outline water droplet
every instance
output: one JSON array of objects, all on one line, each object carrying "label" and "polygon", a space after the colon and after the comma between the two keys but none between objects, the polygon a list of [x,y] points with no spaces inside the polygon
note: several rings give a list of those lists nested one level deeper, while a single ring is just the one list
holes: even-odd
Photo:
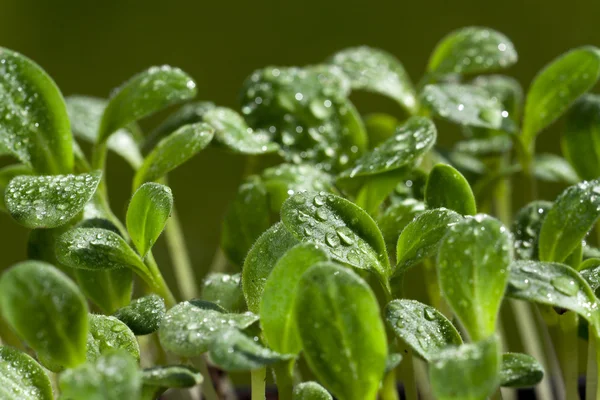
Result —
[{"label": "water droplet", "polygon": [[434,320],[436,315],[434,310],[431,308],[428,307],[424,309],[424,316],[426,320],[432,321]]},{"label": "water droplet", "polygon": [[553,287],[560,292],[568,296],[576,295],[579,289],[579,286],[574,279],[564,276],[559,276],[554,278],[553,278],[551,282]]},{"label": "water droplet", "polygon": [[340,240],[336,233],[332,233],[334,232],[329,232],[328,234],[327,232],[325,239],[327,244],[331,247],[336,247],[340,244]]},{"label": "water droplet", "polygon": [[354,235],[350,229],[346,227],[341,227],[336,229],[336,231],[342,243],[349,246],[355,243],[353,237]]}]

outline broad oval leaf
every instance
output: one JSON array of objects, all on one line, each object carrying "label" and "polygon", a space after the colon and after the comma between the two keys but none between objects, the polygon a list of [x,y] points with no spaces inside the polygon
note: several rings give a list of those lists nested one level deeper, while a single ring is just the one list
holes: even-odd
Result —
[{"label": "broad oval leaf", "polygon": [[260,312],[261,326],[267,342],[271,348],[280,353],[297,354],[302,350],[296,322],[295,309],[297,287],[303,273],[315,264],[322,261],[327,261],[328,257],[325,251],[311,243],[301,243],[289,250],[280,258],[270,274],[265,285],[260,305]]},{"label": "broad oval leaf", "polygon": [[213,303],[200,300],[192,300],[177,304],[167,312],[159,328],[159,335],[162,346],[168,351],[183,357],[191,357],[198,356],[208,350],[210,344],[216,336],[222,335],[225,330],[233,328],[245,329],[258,320],[258,316],[249,312],[242,314],[236,314],[230,313]]},{"label": "broad oval leaf", "polygon": [[429,151],[436,141],[437,135],[436,127],[430,119],[423,117],[412,117],[404,124],[397,127],[395,135],[382,143],[370,152],[364,154],[361,158],[357,160],[352,168],[346,170],[340,174],[340,178],[351,178],[379,174],[412,165],[418,162],[423,155]]},{"label": "broad oval leaf", "polygon": [[529,355],[520,353],[504,353],[502,356],[502,361],[500,375],[501,387],[514,387],[519,388],[535,386],[537,384],[544,378],[544,370],[541,364],[533,357]]},{"label": "broad oval leaf", "polygon": [[247,125],[243,117],[233,110],[223,107],[216,107],[204,113],[203,120],[213,127],[215,131],[215,141],[219,144],[236,153],[256,155],[275,152],[279,150],[279,146],[275,143],[271,142],[269,134],[263,131],[255,131]]},{"label": "broad oval leaf", "polygon": [[130,303],[133,286],[133,273],[130,269],[120,268],[122,269],[100,270],[91,270],[77,269],[71,270],[76,280],[79,287],[86,297],[99,307],[105,313],[109,314],[120,308]]},{"label": "broad oval leaf", "polygon": [[540,180],[551,182],[565,183],[571,185],[578,183],[580,180],[577,173],[565,159],[557,155],[548,153],[543,153],[541,154],[535,154],[533,162],[533,172],[535,177]]},{"label": "broad oval leaf", "polygon": [[68,174],[72,172],[74,163],[71,129],[64,100],[56,84],[38,65],[28,58],[16,52],[0,47],[0,146],[25,164],[30,165],[39,174]]},{"label": "broad oval leaf", "polygon": [[562,262],[581,242],[592,228],[600,216],[600,180],[586,181],[570,187],[561,193],[544,219],[539,236],[539,260],[544,261]]},{"label": "broad oval leaf", "polygon": [[539,235],[544,219],[553,205],[551,202],[540,200],[530,203],[519,210],[516,215],[511,229],[514,236],[514,247],[517,258],[524,260],[538,260],[538,247]]},{"label": "broad oval leaf", "polygon": [[7,400],[53,400],[52,388],[49,377],[40,365],[32,358],[28,355],[16,349],[4,346],[0,346],[0,375],[2,378],[2,386],[0,386],[0,398]]},{"label": "broad oval leaf", "polygon": [[363,210],[351,202],[341,197],[331,194],[311,192],[302,192],[291,197],[283,204],[281,212],[281,219],[286,228],[301,241],[308,241],[317,244],[326,251],[332,259],[356,268],[369,270],[376,273],[383,282],[389,277],[391,271],[382,234],[373,219]]},{"label": "broad oval leaf", "polygon": [[260,310],[260,304],[267,279],[275,266],[279,258],[283,256],[288,250],[298,244],[298,240],[289,232],[281,222],[278,222],[262,234],[250,250],[245,260],[242,272],[242,287],[248,308],[252,312],[258,314]]},{"label": "broad oval leaf", "polygon": [[242,93],[242,112],[251,128],[269,133],[273,140],[281,145],[285,160],[296,164],[307,163],[320,165],[326,170],[343,170],[367,147],[364,127],[357,111],[347,97],[349,90],[348,78],[336,66],[319,66],[306,68],[269,67],[254,72],[244,83]]},{"label": "broad oval leaf", "polygon": [[500,383],[501,357],[499,341],[495,335],[484,340],[471,344],[464,344],[457,347],[453,346],[439,352],[437,358],[429,364],[429,376],[433,393],[438,400],[479,400],[489,398],[498,387]]},{"label": "broad oval leaf", "polygon": [[555,59],[536,75],[531,84],[527,93],[522,131],[522,140],[525,147],[531,151],[536,135],[563,114],[575,100],[593,87],[600,76],[600,52],[597,48],[590,46],[585,46],[570,51]]},{"label": "broad oval leaf", "polygon": [[355,89],[364,90],[381,94],[389,97],[395,100],[409,112],[414,113],[418,107],[415,90],[406,71],[398,59],[386,51],[365,46],[344,49],[330,57],[329,62],[340,67],[350,79],[351,87]]},{"label": "broad oval leaf", "polygon": [[293,392],[293,400],[334,400],[328,391],[316,382],[304,382],[295,386]]},{"label": "broad oval leaf", "polygon": [[510,233],[497,219],[480,214],[472,218],[468,218],[452,226],[440,244],[437,264],[438,278],[442,294],[460,320],[473,341],[477,341],[486,338],[495,332],[499,309],[509,276],[509,266],[512,260],[512,239]]},{"label": "broad oval leaf", "polygon": [[216,336],[210,345],[210,360],[220,368],[228,372],[239,371],[249,371],[261,368],[278,363],[290,360],[295,356],[288,354],[281,354],[257,343],[258,337],[252,338],[245,335],[237,329],[227,329]]},{"label": "broad oval leaf", "polygon": [[516,261],[510,265],[510,277],[507,292],[507,296],[528,301],[562,308],[573,311],[579,314],[598,329],[600,325],[600,316],[598,310],[599,305],[593,291],[577,271],[563,264],[555,263],[528,261]]},{"label": "broad oval leaf", "polygon": [[142,370],[142,378],[143,386],[141,399],[154,399],[159,398],[161,394],[170,388],[190,388],[203,383],[203,377],[198,371],[191,367],[183,365],[168,365],[166,366],[156,366]]},{"label": "broad oval leaf", "polygon": [[142,118],[171,105],[185,101],[196,95],[196,84],[187,74],[180,69],[165,65],[152,67],[134,76],[113,92],[103,113],[98,134],[98,143],[104,143],[112,133]]},{"label": "broad oval leaf", "polygon": [[1,315],[28,345],[38,353],[58,364],[73,367],[86,360],[86,340],[88,329],[88,312],[86,300],[75,284],[62,273],[49,264],[38,261],[24,261],[5,271],[0,280],[0,303]]},{"label": "broad oval leaf", "polygon": [[32,176],[22,175],[11,180],[5,192],[5,203],[10,214],[19,223],[31,229],[40,228],[55,228],[66,224],[84,209],[85,204],[89,201],[95,192],[102,173],[98,171],[90,174],[71,175]]},{"label": "broad oval leaf", "polygon": [[421,95],[423,104],[427,106],[439,117],[461,125],[493,129],[499,129],[502,125],[504,116],[502,115],[503,108],[502,104],[488,93],[485,89],[471,85],[463,84],[448,83],[444,84],[429,85],[425,86]]},{"label": "broad oval leaf", "polygon": [[401,273],[412,266],[426,258],[431,257],[438,247],[440,242],[450,226],[462,220],[461,216],[457,213],[451,210],[444,208],[439,208],[425,211],[414,218],[402,231],[398,239],[396,250],[396,260],[397,264],[395,274]]},{"label": "broad oval leaf", "polygon": [[145,183],[135,192],[128,206],[126,217],[126,223],[128,231],[132,241],[142,258],[148,253],[162,232],[170,216],[173,205],[173,197],[171,189],[164,185],[156,183]]},{"label": "broad oval leaf", "polygon": [[410,198],[408,198],[391,205],[378,217],[377,222],[382,233],[387,247],[392,251],[398,240],[399,236],[405,227],[417,216],[425,210],[425,205],[423,202]]},{"label": "broad oval leaf", "polygon": [[523,89],[518,81],[512,77],[501,75],[482,75],[475,78],[471,83],[476,86],[481,87],[488,91],[492,96],[497,98],[503,105],[504,109],[513,120],[518,121],[522,111],[524,96]]},{"label": "broad oval leaf", "polygon": [[70,400],[77,400],[81,399],[92,400],[123,399],[138,399],[141,392],[142,380],[142,373],[138,369],[136,359],[124,350],[114,350],[101,356],[92,362],[85,363],[76,368],[68,370],[61,374],[59,380],[59,385],[61,393],[61,399]]},{"label": "broad oval leaf", "polygon": [[513,44],[505,35],[495,30],[484,27],[467,27],[451,32],[438,43],[431,56],[427,68],[428,72],[436,75],[459,74],[472,74],[491,71],[509,67],[517,62],[518,56]]},{"label": "broad oval leaf", "polygon": [[475,198],[471,188],[465,177],[457,170],[450,165],[442,164],[437,164],[432,169],[428,177],[425,192],[425,202],[429,208],[439,208],[444,207],[457,212],[462,215],[475,215],[477,211]]},{"label": "broad oval leaf", "polygon": [[214,131],[212,127],[205,123],[197,123],[195,124],[185,125],[160,141],[146,157],[137,172],[134,178],[134,188],[137,188],[145,182],[157,180],[187,161],[204,148],[210,143],[214,135]]},{"label": "broad oval leaf", "polygon": [[202,288],[202,299],[216,304],[228,311],[237,313],[246,311],[247,309],[242,289],[242,278],[240,273],[231,275],[220,273],[209,273],[203,281]]},{"label": "broad oval leaf", "polygon": [[87,341],[87,361],[96,361],[101,355],[116,349],[121,349],[126,351],[131,355],[139,362],[140,358],[140,349],[137,340],[135,336],[128,326],[115,317],[101,315],[89,314],[89,329]]},{"label": "broad oval leaf", "polygon": [[454,345],[458,346],[463,343],[461,336],[449,320],[433,307],[426,305],[414,300],[401,299],[399,300],[394,300],[387,305],[385,309],[385,316],[387,323],[394,333],[408,345],[414,352],[427,361],[435,359],[440,352],[446,347]]},{"label": "broad oval leaf", "polygon": [[125,324],[134,334],[139,336],[151,334],[157,331],[166,313],[166,308],[164,300],[159,296],[155,294],[152,294],[133,300],[130,304],[116,311],[114,316]]},{"label": "broad oval leaf", "polygon": [[585,94],[570,108],[566,115],[566,126],[562,133],[561,138],[562,152],[565,157],[577,172],[580,177],[588,180],[600,177],[600,95],[590,94]]},{"label": "broad oval leaf", "polygon": [[296,297],[296,317],[304,355],[312,371],[336,397],[342,400],[355,400],[374,399],[384,373],[387,356],[387,342],[384,324],[380,317],[380,311],[374,294],[366,283],[351,270],[337,265],[331,262],[322,262],[312,267],[304,273],[298,286]]},{"label": "broad oval leaf", "polygon": [[14,165],[9,165],[0,169],[0,211],[8,212],[5,203],[6,189],[12,179],[18,176],[23,175],[32,175],[35,173],[31,168],[24,164],[12,164]]},{"label": "broad oval leaf", "polygon": [[[76,137],[92,144],[97,142],[97,137],[102,116],[107,104],[106,100],[94,97],[74,95],[76,96],[70,96],[65,99],[73,133]],[[138,168],[142,164],[143,158],[138,143],[139,139],[133,130],[125,128],[118,130],[112,134],[107,143],[108,148],[118,154],[129,163],[134,170]]]}]

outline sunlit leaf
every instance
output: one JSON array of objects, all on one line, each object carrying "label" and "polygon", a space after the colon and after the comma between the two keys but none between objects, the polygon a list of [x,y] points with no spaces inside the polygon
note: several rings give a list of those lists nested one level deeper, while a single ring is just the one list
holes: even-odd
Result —
[{"label": "sunlit leaf", "polygon": [[439,208],[444,207],[457,212],[462,215],[473,215],[477,213],[476,202],[471,188],[465,177],[452,166],[443,164],[438,164],[434,166],[429,175],[425,192],[425,199],[426,203],[429,208]]}]

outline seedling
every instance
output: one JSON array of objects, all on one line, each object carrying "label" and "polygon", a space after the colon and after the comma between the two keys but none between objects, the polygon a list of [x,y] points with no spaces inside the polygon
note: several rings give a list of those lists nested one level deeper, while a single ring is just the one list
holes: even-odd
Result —
[{"label": "seedling", "polygon": [[[0,398],[10,400],[95,399],[101,400],[179,398],[180,390],[201,390],[207,400],[223,399],[224,382],[232,378],[234,389],[250,383],[252,400],[264,400],[269,375],[273,377],[281,400],[398,400],[400,383],[408,399],[481,400],[492,398],[515,399],[517,388],[534,387],[538,399],[578,398],[579,357],[587,357],[586,400],[600,398],[598,379],[600,320],[600,251],[588,235],[596,229],[600,211],[600,96],[588,93],[600,76],[600,50],[587,45],[559,56],[536,75],[525,95],[517,80],[497,73],[518,62],[515,47],[506,36],[489,28],[471,27],[452,32],[435,47],[422,80],[415,86],[399,61],[386,51],[365,47],[345,49],[318,64],[305,67],[269,67],[253,72],[242,86],[240,111],[205,102],[190,102],[196,95],[196,82],[179,68],[152,67],[121,85],[108,99],[74,96],[64,99],[51,78],[31,60],[15,52],[0,48],[0,155],[7,159],[0,173],[0,210],[31,231],[27,246],[28,259],[8,268],[0,277]],[[167,175],[207,148],[233,153],[247,161],[246,173],[222,222],[221,245],[212,266],[192,264]],[[124,158],[133,170],[131,200],[123,216],[112,212],[105,166],[109,150]],[[366,91],[388,97],[398,104],[397,114],[361,115],[350,99],[353,91]],[[535,139],[564,113],[562,145],[564,157],[535,153]],[[138,125],[138,120],[178,103],[182,106],[146,135]],[[457,125],[465,137],[446,148],[439,145],[438,119]],[[512,179],[523,176],[528,203],[513,214]],[[549,182],[564,188],[554,201],[538,198],[537,186]],[[152,250],[163,235],[172,261],[159,267]],[[178,287],[169,287],[162,275],[167,268],[172,268]],[[588,342],[588,354],[577,354],[580,340]],[[92,144],[89,156],[79,143]],[[211,374],[209,368],[222,370],[225,374]]]}]

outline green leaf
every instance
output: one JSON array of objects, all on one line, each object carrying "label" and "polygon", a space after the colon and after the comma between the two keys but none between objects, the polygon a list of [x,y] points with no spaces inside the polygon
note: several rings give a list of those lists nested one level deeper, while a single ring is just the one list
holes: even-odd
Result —
[{"label": "green leaf", "polygon": [[137,340],[135,336],[128,326],[113,316],[109,316],[89,314],[89,329],[87,341],[87,361],[96,361],[101,355],[116,349],[121,349],[125,350],[139,362],[140,358],[140,349]]},{"label": "green leaf", "polygon": [[0,398],[7,400],[53,400],[53,396],[51,384],[48,376],[41,366],[32,358],[28,355],[20,351],[10,347],[0,346],[0,381],[2,384],[0,387]]},{"label": "green leaf", "polygon": [[59,237],[56,244],[56,255],[61,264],[74,268],[98,271],[122,268],[128,268],[139,274],[148,283],[153,282],[153,278],[145,265],[139,257],[120,235],[112,231],[99,228],[76,228],[66,232]]},{"label": "green leaf", "polygon": [[386,362],[386,366],[384,375],[386,375],[391,371],[398,367],[403,359],[402,354],[398,353],[389,353]]},{"label": "green leaf", "polygon": [[35,62],[18,53],[0,47],[0,147],[17,158],[23,163],[30,166],[39,174],[68,174],[72,172],[74,163],[72,139],[69,121],[63,97],[55,83]]},{"label": "green leaf", "polygon": [[368,213],[375,216],[377,215],[381,205],[385,200],[395,189],[399,182],[403,182],[407,174],[405,170],[391,170],[391,171],[368,177],[362,185],[358,193],[355,198],[355,204],[363,209]]},{"label": "green leaf", "polygon": [[98,143],[104,143],[112,133],[142,118],[171,105],[188,100],[196,95],[196,84],[186,73],[179,69],[165,65],[160,67],[152,67],[134,76],[114,92],[110,98],[103,114],[98,134]]},{"label": "green leaf", "polygon": [[475,86],[464,84],[447,83],[443,84],[429,85],[425,86],[421,95],[423,103],[439,117],[461,125],[493,129],[498,129],[502,126],[503,114],[502,116],[503,107],[501,103],[493,97],[484,89]]},{"label": "green leaf", "polygon": [[538,247],[539,235],[544,219],[553,205],[551,202],[539,200],[530,203],[519,210],[512,225],[511,230],[514,236],[514,247],[517,258],[524,260],[538,260]]},{"label": "green leaf", "polygon": [[316,382],[304,382],[295,386],[293,392],[293,400],[333,400],[329,392]]},{"label": "green leaf", "polygon": [[130,303],[133,286],[133,275],[131,270],[124,268],[119,269],[105,270],[91,270],[75,269],[71,270],[77,281],[79,287],[86,297],[95,303],[104,313],[109,314],[120,308]]},{"label": "green leaf", "polygon": [[349,269],[330,262],[320,262],[306,271],[299,282],[296,297],[296,317],[304,355],[313,373],[340,400],[354,400],[374,399],[384,373],[387,356],[387,342],[384,324],[380,317],[380,310],[375,296],[365,281]]},{"label": "green leaf", "polygon": [[86,352],[86,339],[88,328],[87,305],[84,297],[73,282],[49,264],[37,261],[24,261],[5,271],[0,280],[0,303],[1,315],[28,345],[38,353],[62,365],[73,367],[84,361]]},{"label": "green leaf", "polygon": [[270,228],[260,236],[249,252],[245,260],[242,272],[242,287],[248,308],[252,312],[259,314],[261,299],[267,279],[278,260],[282,256],[291,248],[298,244],[298,240],[289,232],[281,222],[279,222]]},{"label": "green leaf", "polygon": [[379,174],[416,164],[424,154],[428,152],[436,141],[437,133],[435,126],[430,119],[423,117],[412,117],[404,124],[398,127],[394,136],[388,139],[371,151],[365,154],[350,168],[340,174],[340,179]]},{"label": "green leaf", "polygon": [[454,150],[459,153],[464,153],[476,156],[496,156],[504,154],[508,152],[512,149],[512,139],[507,135],[495,135],[490,137],[471,139],[457,142],[454,146]]},{"label": "green leaf", "polygon": [[598,302],[593,291],[577,271],[563,264],[555,263],[528,261],[516,261],[510,265],[510,275],[507,296],[528,301],[562,308],[576,312],[591,323],[596,329],[600,328],[600,316],[598,312]]},{"label": "green leaf", "polygon": [[249,371],[286,361],[291,360],[294,356],[290,354],[281,354],[263,346],[257,343],[258,337],[253,339],[245,335],[237,329],[227,329],[216,336],[210,345],[210,360],[220,368],[228,372],[239,371]]},{"label": "green leaf", "polygon": [[35,176],[21,175],[11,180],[5,192],[5,203],[10,214],[17,222],[31,229],[40,228],[54,228],[66,224],[82,211],[85,205],[92,197],[100,181],[101,173],[98,171],[90,174],[72,175]]},{"label": "green leaf", "polygon": [[209,273],[203,281],[202,288],[202,299],[214,303],[231,312],[243,312],[247,309],[241,285],[241,273],[231,275],[220,273]]},{"label": "green leaf", "polygon": [[327,261],[328,257],[324,250],[310,243],[301,243],[289,250],[280,258],[270,274],[265,285],[260,305],[260,312],[261,326],[267,342],[271,348],[280,353],[297,354],[302,350],[296,321],[295,308],[297,287],[303,273],[315,264],[322,261]]},{"label": "green leaf", "polygon": [[269,201],[266,188],[261,179],[255,176],[251,176],[239,187],[235,198],[228,208],[222,223],[221,242],[221,247],[228,258],[236,265],[241,266],[249,250],[261,234],[271,226],[271,220],[269,206]]},{"label": "green leaf", "polygon": [[[97,137],[102,116],[106,107],[107,101],[96,97],[82,96],[75,95],[66,98],[66,105],[71,124],[71,129],[76,137],[85,141],[93,144],[97,142]],[[129,163],[135,171],[141,165],[143,158],[138,145],[139,139],[135,134],[134,130],[125,128],[115,131],[108,140],[107,145],[110,149],[119,155]]]},{"label": "green leaf", "polygon": [[385,317],[388,325],[399,338],[411,348],[414,352],[427,361],[433,360],[445,348],[452,345],[461,345],[463,342],[461,336],[451,322],[438,311],[434,308],[426,305],[414,300],[400,299],[401,300],[394,300],[387,305],[385,309]]},{"label": "green leaf", "polygon": [[255,155],[275,152],[279,150],[279,146],[275,143],[271,142],[270,135],[266,132],[259,130],[255,131],[249,127],[243,117],[233,110],[225,107],[216,107],[207,111],[204,115],[203,120],[212,126],[215,131],[215,142],[236,153]]},{"label": "green leaf", "polygon": [[134,178],[134,188],[137,188],[145,182],[157,180],[184,163],[207,146],[212,140],[214,133],[212,127],[205,123],[197,123],[195,124],[185,125],[160,141],[146,157],[143,163],[137,172]]},{"label": "green leaf", "polygon": [[414,218],[402,231],[398,239],[396,250],[396,260],[397,264],[395,274],[402,273],[407,269],[427,258],[433,256],[439,246],[440,242],[448,230],[450,226],[462,220],[461,216],[455,212],[444,208],[439,208],[425,211]]},{"label": "green leaf", "polygon": [[509,67],[517,62],[518,56],[513,44],[505,35],[493,29],[482,27],[467,27],[451,32],[438,43],[429,60],[427,69],[429,73],[437,75],[456,74],[473,74],[492,71]]},{"label": "green leaf", "polygon": [[425,198],[428,208],[439,208],[444,207],[457,212],[463,215],[475,215],[477,211],[476,202],[471,188],[465,177],[458,171],[450,165],[438,164],[434,166],[429,175],[425,192]]},{"label": "green leaf", "polygon": [[155,294],[152,294],[133,300],[130,304],[116,311],[114,316],[125,324],[137,336],[147,335],[157,331],[166,313],[166,307],[163,299],[159,296]]},{"label": "green leaf", "polygon": [[513,120],[518,121],[522,111],[524,96],[523,89],[518,81],[514,78],[502,75],[482,75],[475,78],[471,83],[476,86],[483,88],[494,97],[495,97],[503,104],[504,109]]},{"label": "green leaf", "polygon": [[579,265],[581,277],[585,280],[592,290],[596,293],[600,287],[600,259],[596,258],[589,258]]},{"label": "green leaf", "polygon": [[522,131],[522,141],[526,149],[532,150],[536,135],[559,117],[570,107],[572,103],[594,86],[600,76],[600,52],[597,48],[590,46],[585,46],[567,52],[555,59],[541,71],[537,75],[532,82],[527,93]]},{"label": "green leaf", "polygon": [[203,382],[203,377],[198,371],[191,367],[183,365],[169,365],[165,366],[156,366],[142,370],[143,394],[141,398],[151,400],[158,398],[165,391],[170,388],[190,388],[199,385]]},{"label": "green leaf", "polygon": [[384,241],[382,235],[373,219],[363,210],[351,202],[343,198],[332,194],[309,192],[302,192],[292,196],[282,205],[281,218],[284,225],[298,240],[311,242],[317,244],[326,251],[332,259],[359,269],[365,269],[376,273],[382,282],[386,282],[391,272]]},{"label": "green leaf", "polygon": [[77,400],[81,399],[92,400],[133,399],[138,399],[141,391],[142,379],[142,373],[138,369],[137,363],[133,356],[123,350],[116,350],[103,355],[92,362],[86,363],[74,369],[68,370],[61,374],[59,381],[59,385],[61,393],[61,399],[68,400]]},{"label": "green leaf", "polygon": [[425,205],[423,202],[410,198],[408,198],[400,202],[393,204],[387,208],[384,212],[377,220],[378,225],[383,235],[387,248],[392,251],[398,240],[399,236],[403,230],[414,218],[425,210]]},{"label": "green leaf", "polygon": [[562,262],[581,242],[592,228],[600,215],[600,181],[585,181],[568,188],[559,195],[552,208],[548,213],[543,222],[539,238],[539,260],[544,261],[551,261]]},{"label": "green leaf", "polygon": [[544,370],[541,364],[533,357],[527,354],[515,353],[504,353],[502,356],[502,361],[500,375],[501,387],[517,387],[515,388],[531,387],[537,385],[543,378],[544,374]]},{"label": "green leaf", "polygon": [[480,214],[472,218],[468,218],[453,225],[443,239],[438,251],[437,267],[439,284],[443,295],[473,341],[478,341],[488,337],[494,333],[499,309],[508,279],[510,264],[512,260],[512,239],[510,233],[497,219]]},{"label": "green leaf", "polygon": [[364,127],[357,111],[347,97],[349,90],[348,79],[337,66],[319,66],[318,67],[298,68],[269,67],[254,72],[244,83],[242,91],[242,112],[251,128],[269,133],[273,141],[280,144],[285,160],[296,164],[307,163],[319,165],[327,171],[332,169],[338,171],[346,168],[367,146]]},{"label": "green leaf", "polygon": [[33,170],[29,167],[23,164],[15,164],[13,165],[9,165],[0,169],[0,211],[8,212],[8,211],[5,205],[5,201],[6,189],[12,179],[18,176],[23,175],[32,175],[34,174]]},{"label": "green leaf", "polygon": [[395,135],[397,126],[401,124],[396,118],[390,115],[382,113],[372,113],[374,114],[369,114],[363,117],[363,121],[367,132],[368,138],[369,149],[373,149],[378,146],[386,140]]},{"label": "green leaf", "polygon": [[385,95],[395,100],[409,112],[414,113],[418,107],[415,90],[402,64],[391,54],[383,50],[363,46],[344,49],[330,57],[329,62],[340,67],[350,79],[351,87],[355,89],[364,90]]},{"label": "green leaf", "polygon": [[173,198],[171,189],[164,185],[156,183],[145,183],[135,192],[130,202],[127,210],[126,219],[127,229],[132,241],[142,258],[146,256],[162,232],[170,216],[173,205]]},{"label": "green leaf", "polygon": [[600,177],[600,95],[590,94],[585,94],[575,102],[566,115],[566,125],[561,136],[561,141],[562,153],[577,172],[582,179],[590,180]]},{"label": "green leaf", "polygon": [[533,172],[536,178],[544,181],[564,183],[572,185],[578,183],[580,180],[576,172],[566,160],[557,155],[547,153],[545,154],[536,154],[533,163]]},{"label": "green leaf", "polygon": [[500,383],[501,357],[499,341],[496,336],[492,336],[475,344],[466,344],[456,347],[450,347],[438,353],[438,357],[429,364],[429,376],[433,393],[437,400],[479,400],[486,399],[494,393]]},{"label": "green leaf", "polygon": [[249,312],[242,314],[227,313],[227,311],[213,303],[200,300],[192,300],[177,304],[167,312],[159,328],[159,335],[162,346],[168,351],[180,356],[187,357],[197,356],[207,351],[211,342],[218,336],[223,334],[224,330],[232,328],[245,329],[258,320],[258,316]]}]

